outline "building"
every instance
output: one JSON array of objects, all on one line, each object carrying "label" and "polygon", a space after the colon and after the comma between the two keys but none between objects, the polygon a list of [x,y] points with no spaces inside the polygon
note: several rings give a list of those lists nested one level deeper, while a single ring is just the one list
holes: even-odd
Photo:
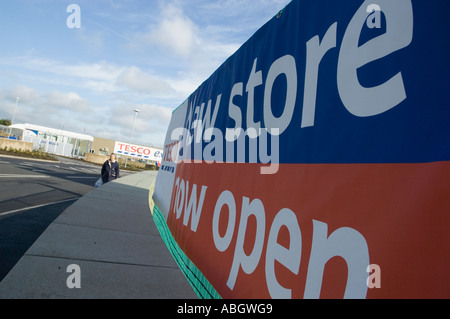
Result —
[{"label": "building", "polygon": [[108,158],[111,153],[115,153],[120,162],[125,162],[128,156],[127,162],[136,166],[144,166],[148,164],[160,166],[162,158],[162,149],[135,144],[131,144],[109,139],[57,129],[26,123],[24,124],[15,124],[4,128],[5,134],[11,138],[33,143],[33,150],[41,150],[47,153],[70,157],[80,158],[97,163],[102,163]]},{"label": "building", "polygon": [[72,132],[61,129],[57,129],[27,123],[23,124],[15,124],[8,127],[12,130],[10,134],[20,140],[33,143],[33,150],[41,150],[48,153],[70,157],[84,157],[85,154],[90,151],[94,139],[95,138],[89,135]]},{"label": "building", "polygon": [[160,166],[162,158],[163,150],[158,148],[135,144],[132,144],[104,138],[95,137],[91,147],[90,153],[102,156],[108,156],[113,152],[120,161],[125,161],[128,156],[128,162],[135,162],[132,164],[141,163],[146,164],[150,164]]},{"label": "building", "polygon": [[91,147],[90,153],[106,156],[108,156],[115,151],[114,150],[114,149],[116,141],[115,140],[107,139],[99,137],[94,137],[94,140]]}]

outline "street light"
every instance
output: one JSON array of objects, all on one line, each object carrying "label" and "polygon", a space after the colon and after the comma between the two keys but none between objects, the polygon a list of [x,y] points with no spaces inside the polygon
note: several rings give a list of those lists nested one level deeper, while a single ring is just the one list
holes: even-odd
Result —
[{"label": "street light", "polygon": [[[131,133],[129,142],[130,146],[131,149],[131,145],[133,133],[136,120],[137,114],[141,111],[137,109],[134,109],[135,115],[134,119]],[[129,155],[128,153],[125,164],[125,168],[127,167],[127,163],[129,156]]]},{"label": "street light", "polygon": [[[14,123],[16,112],[18,104],[18,102],[20,99],[20,97],[16,97],[16,102],[13,115],[11,122],[11,126],[12,126]],[[11,136],[12,131],[12,127],[11,127],[10,128],[9,136]]]},{"label": "street light", "polygon": [[14,123],[16,112],[18,104],[18,102],[20,99],[20,97],[16,97],[16,103],[12,119],[11,121],[11,125],[15,124]]}]

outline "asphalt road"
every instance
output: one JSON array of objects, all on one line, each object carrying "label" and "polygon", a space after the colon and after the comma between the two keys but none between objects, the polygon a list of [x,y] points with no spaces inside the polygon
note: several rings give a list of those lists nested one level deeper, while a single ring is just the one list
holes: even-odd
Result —
[{"label": "asphalt road", "polygon": [[[71,159],[59,158],[60,162],[47,162],[5,157],[0,157],[0,282],[47,227],[55,219],[68,207],[81,197],[94,188],[93,186],[100,174],[100,166]],[[130,172],[121,172],[122,177]]]}]

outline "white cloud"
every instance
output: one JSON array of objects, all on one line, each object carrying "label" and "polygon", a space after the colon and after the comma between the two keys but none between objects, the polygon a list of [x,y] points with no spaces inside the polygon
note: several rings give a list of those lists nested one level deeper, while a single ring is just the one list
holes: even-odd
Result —
[{"label": "white cloud", "polygon": [[137,107],[140,111],[139,116],[140,114],[140,117],[147,121],[154,121],[152,122],[158,123],[164,126],[168,125],[170,121],[172,113],[172,109],[156,105],[146,104],[138,104]]},{"label": "white cloud", "polygon": [[[16,66],[40,75],[42,82],[57,84],[69,87],[76,87],[86,89],[96,93],[109,93],[122,92],[128,90],[137,93],[160,98],[169,98],[176,95],[176,89],[170,86],[171,79],[166,80],[154,75],[145,72],[136,66],[118,66],[104,61],[100,61],[95,63],[66,64],[59,61],[46,59],[17,57],[19,58],[4,60],[0,64],[7,64]],[[39,79],[34,75],[35,80]]]},{"label": "white cloud", "polygon": [[58,91],[52,91],[46,95],[46,99],[40,103],[45,103],[50,106],[57,108],[55,109],[61,108],[79,112],[84,113],[89,110],[89,102],[86,100],[80,97],[77,93],[73,92],[65,93]]},{"label": "white cloud", "polygon": [[[47,93],[39,92],[37,89],[22,85],[7,89],[0,90],[0,118],[12,119],[14,111],[16,111],[14,123],[30,123],[58,128],[64,125],[66,129],[71,129],[80,133],[79,123],[84,123],[87,118],[90,104],[89,101],[81,97],[78,93],[72,92],[63,92],[55,90]],[[16,97],[21,97],[16,108]]]},{"label": "white cloud", "polygon": [[[33,43],[21,41],[23,48],[13,43],[11,51],[25,56],[4,52],[0,58],[0,117],[10,117],[14,109],[16,96],[21,96],[16,119],[42,125],[64,128],[97,136],[115,139],[128,140],[134,118],[133,107],[141,110],[136,121],[134,141],[161,147],[170,119],[172,110],[185,100],[204,81],[254,32],[276,12],[269,13],[267,8],[282,7],[288,0],[225,0],[221,1],[203,0],[156,0],[152,1],[110,0],[87,2],[82,7],[82,30],[68,30],[48,26],[48,30],[56,30],[47,34],[18,25],[13,29],[15,38],[29,36],[44,40]],[[42,25],[53,21],[43,19]]]},{"label": "white cloud", "polygon": [[[162,71],[166,70],[178,69],[178,77],[171,80],[179,82],[183,82],[183,76],[193,82],[195,88],[199,85],[232,54],[237,50],[240,45],[239,43],[235,43],[223,34],[218,36],[216,32],[210,30],[209,25],[202,25],[193,21],[187,14],[182,5],[184,2],[179,1],[170,3],[163,2],[159,10],[159,14],[154,15],[160,17],[148,22],[146,32],[136,32],[133,37],[133,41],[129,42],[129,46],[133,51],[137,48],[149,51],[159,61]],[[231,27],[226,24],[225,28]]]},{"label": "white cloud", "polygon": [[168,84],[164,81],[155,77],[145,73],[135,66],[125,68],[122,73],[117,77],[116,83],[123,86],[140,93],[153,94],[160,96],[166,96],[174,93],[174,89]]},{"label": "white cloud", "polygon": [[133,108],[138,108],[140,111],[136,119],[133,142],[149,146],[162,147],[169,122],[173,111],[169,108],[153,104],[136,104],[132,105],[122,102],[115,105],[95,105],[75,92],[63,92],[55,90],[47,93],[41,93],[36,89],[21,85],[8,89],[0,90],[0,118],[11,119],[15,108],[16,96],[20,97],[16,113],[15,123],[30,123],[57,128],[62,128],[76,132],[84,132],[91,135],[124,141],[128,141],[134,120]]},{"label": "white cloud", "polygon": [[39,91],[35,89],[27,87],[28,86],[22,85],[17,85],[12,88],[8,89],[4,89],[1,94],[5,97],[4,103],[11,105],[14,104],[15,106],[16,98],[16,97],[20,97],[20,103],[32,103],[35,101],[40,101],[41,99],[41,95]]},{"label": "white cloud", "polygon": [[197,28],[195,24],[185,15],[181,9],[172,4],[169,4],[162,9],[162,18],[157,25],[153,25],[149,26],[149,31],[140,37],[147,44],[155,44],[162,47],[164,49],[169,49],[174,54],[180,57],[186,58],[190,56],[197,42],[196,38]]},{"label": "white cloud", "polygon": [[112,81],[119,75],[122,70],[123,69],[105,61],[101,61],[94,63],[88,63],[68,64],[55,60],[30,57],[24,56],[26,57],[20,57],[8,59],[2,59],[2,64],[8,64],[34,71],[42,72],[43,74],[48,73],[65,77],[75,77],[106,81]]},{"label": "white cloud", "polygon": [[77,113],[84,113],[88,111],[89,107],[89,102],[78,94],[74,92],[69,92],[65,93],[60,91],[55,90],[43,94],[36,89],[24,85],[20,85],[9,89],[4,89],[0,91],[0,96],[2,108],[7,113],[16,102],[16,97],[20,97],[18,105],[19,108],[25,108],[33,111],[32,115],[27,116],[31,119],[35,117],[38,113],[46,113],[45,116],[48,116],[53,113],[59,113],[60,111],[67,110]]},{"label": "white cloud", "polygon": [[111,114],[115,115],[108,118],[108,126],[114,130],[117,138],[124,142],[128,142],[131,134],[131,130],[134,122],[135,116],[133,109],[136,108],[140,111],[137,115],[133,134],[133,142],[158,147],[162,147],[165,137],[166,131],[170,121],[172,113],[172,110],[168,108],[151,104],[138,104],[131,107],[129,105],[121,104],[112,109]]},{"label": "white cloud", "polygon": [[86,29],[86,27],[81,27],[83,28],[80,28],[79,32],[76,33],[81,41],[91,50],[99,50],[104,48],[104,32],[100,31],[91,31]]}]

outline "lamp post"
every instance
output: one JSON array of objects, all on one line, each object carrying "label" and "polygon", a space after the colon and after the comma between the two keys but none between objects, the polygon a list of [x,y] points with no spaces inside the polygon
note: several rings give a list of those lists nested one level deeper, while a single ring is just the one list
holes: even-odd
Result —
[{"label": "lamp post", "polygon": [[[129,142],[130,146],[131,149],[131,145],[133,133],[136,120],[137,114],[141,111],[137,109],[134,109],[135,115],[134,119],[131,133]],[[129,155],[128,153],[125,164],[125,168],[127,167],[127,163],[129,156]]]},{"label": "lamp post", "polygon": [[16,112],[18,104],[18,102],[20,99],[20,97],[16,97],[16,103],[12,119],[11,121],[11,125],[15,124],[14,123]]},{"label": "lamp post", "polygon": [[[13,115],[11,122],[11,126],[12,126],[14,123],[16,112],[18,104],[18,102],[20,99],[20,97],[16,97],[16,102]],[[9,137],[10,135],[11,137],[12,127],[10,129]]]}]

